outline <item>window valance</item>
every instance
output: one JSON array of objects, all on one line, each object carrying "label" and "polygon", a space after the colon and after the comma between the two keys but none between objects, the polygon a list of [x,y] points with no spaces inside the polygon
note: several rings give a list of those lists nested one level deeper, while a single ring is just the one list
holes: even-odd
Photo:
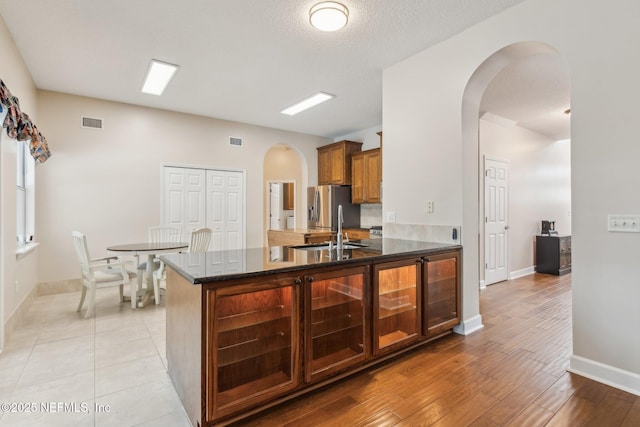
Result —
[{"label": "window valance", "polygon": [[2,128],[6,129],[7,135],[20,141],[29,141],[30,152],[33,158],[40,163],[44,163],[51,155],[46,139],[32,122],[28,115],[20,110],[18,97],[13,96],[2,80],[0,78],[0,114],[5,107],[8,111],[2,124]]}]

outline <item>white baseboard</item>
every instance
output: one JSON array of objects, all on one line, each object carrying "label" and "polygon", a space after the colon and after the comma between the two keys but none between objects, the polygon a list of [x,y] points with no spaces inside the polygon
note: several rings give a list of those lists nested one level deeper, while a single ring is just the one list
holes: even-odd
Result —
[{"label": "white baseboard", "polygon": [[480,280],[480,288],[481,290],[486,288],[486,285],[485,280]]},{"label": "white baseboard", "polygon": [[479,330],[483,328],[482,319],[481,315],[478,315],[471,318],[472,319],[465,320],[458,325],[453,328],[454,332],[461,335],[468,335]]},{"label": "white baseboard", "polygon": [[27,294],[2,326],[4,329],[4,338],[2,342],[0,342],[0,351],[2,351],[11,336],[17,329],[19,324],[22,322],[30,308],[33,301],[37,296],[37,286],[34,286],[31,291]]},{"label": "white baseboard", "polygon": [[572,355],[570,360],[570,364],[568,371],[588,378],[593,380],[636,395],[640,397],[640,375],[598,362],[578,356]]},{"label": "white baseboard", "polygon": [[517,279],[518,278],[533,274],[535,273],[535,266],[531,266],[520,270],[514,271],[509,274],[509,280]]}]

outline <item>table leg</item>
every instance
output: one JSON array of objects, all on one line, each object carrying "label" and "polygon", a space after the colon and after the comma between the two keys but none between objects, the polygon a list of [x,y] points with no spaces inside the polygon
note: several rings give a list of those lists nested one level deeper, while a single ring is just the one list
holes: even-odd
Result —
[{"label": "table leg", "polygon": [[153,273],[155,270],[155,262],[154,264],[155,254],[147,254],[146,277],[146,288],[143,295],[142,300],[139,307],[144,307],[144,305],[148,303],[151,297],[153,290]]},{"label": "table leg", "polygon": [[[138,274],[136,279],[137,283],[137,286],[131,284],[130,289],[130,294],[131,294],[129,298],[125,297],[124,296],[123,301],[131,301],[131,308],[135,310],[138,306],[138,301],[137,303],[138,296],[143,289],[142,284],[143,283],[142,278],[142,274]],[[136,269],[140,263],[139,258],[139,254],[135,253],[134,256],[136,259]]]}]

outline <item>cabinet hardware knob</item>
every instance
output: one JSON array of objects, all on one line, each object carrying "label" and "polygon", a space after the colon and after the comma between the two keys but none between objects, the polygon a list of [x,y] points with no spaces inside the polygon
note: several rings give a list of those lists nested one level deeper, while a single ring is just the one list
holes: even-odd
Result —
[{"label": "cabinet hardware knob", "polygon": [[303,281],[299,278],[297,278],[294,283],[298,285],[300,285],[302,282]]},{"label": "cabinet hardware knob", "polygon": [[314,280],[314,278],[312,277],[308,277],[308,282],[313,282]]}]

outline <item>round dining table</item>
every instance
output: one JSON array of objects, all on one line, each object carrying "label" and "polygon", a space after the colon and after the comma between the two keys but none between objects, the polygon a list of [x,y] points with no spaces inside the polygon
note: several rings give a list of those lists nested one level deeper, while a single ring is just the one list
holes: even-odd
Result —
[{"label": "round dining table", "polygon": [[137,265],[140,265],[140,255],[147,255],[146,268],[146,289],[142,289],[142,275],[138,274],[137,286],[135,291],[132,286],[131,298],[135,298],[142,297],[141,302],[136,306],[143,307],[153,294],[153,272],[157,269],[157,265],[154,261],[157,255],[162,254],[180,252],[188,248],[188,243],[184,242],[144,242],[140,243],[133,243],[111,246],[107,247],[107,251],[120,254],[128,254],[136,257]]}]

